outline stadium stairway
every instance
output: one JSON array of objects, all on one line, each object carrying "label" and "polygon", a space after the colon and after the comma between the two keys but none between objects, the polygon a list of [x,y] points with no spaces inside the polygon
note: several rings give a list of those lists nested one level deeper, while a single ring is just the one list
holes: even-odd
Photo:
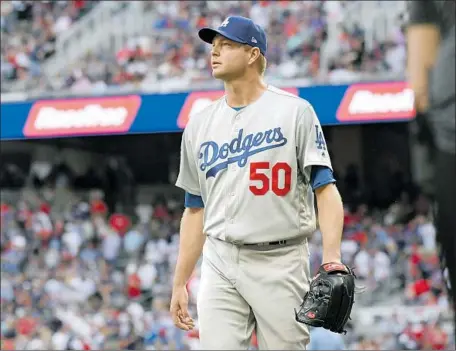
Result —
[{"label": "stadium stairway", "polygon": [[150,29],[152,25],[155,15],[153,11],[146,11],[143,2],[135,1],[101,1],[92,11],[57,38],[56,47],[56,54],[44,63],[42,68],[44,73],[49,77],[55,77],[66,69],[70,68],[83,58],[89,52],[93,52],[104,51],[115,52],[121,48],[127,41],[131,37]]}]

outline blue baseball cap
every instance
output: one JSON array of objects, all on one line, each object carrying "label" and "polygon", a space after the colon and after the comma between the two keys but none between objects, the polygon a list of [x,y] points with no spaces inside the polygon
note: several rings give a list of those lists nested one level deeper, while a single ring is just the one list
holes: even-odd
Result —
[{"label": "blue baseball cap", "polygon": [[207,28],[202,28],[198,33],[199,37],[204,41],[211,44],[216,35],[218,34],[230,40],[243,44],[249,45],[253,47],[258,47],[261,53],[265,56],[267,49],[267,40],[265,31],[258,25],[254,23],[251,19],[240,16],[230,16],[224,20],[224,21],[217,29]]}]

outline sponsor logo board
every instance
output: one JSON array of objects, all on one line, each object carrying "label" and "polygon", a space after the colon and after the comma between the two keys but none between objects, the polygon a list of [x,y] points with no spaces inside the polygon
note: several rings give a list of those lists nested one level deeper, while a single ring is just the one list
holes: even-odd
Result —
[{"label": "sponsor logo board", "polygon": [[43,137],[104,134],[128,132],[137,114],[141,104],[141,96],[132,95],[130,96],[106,97],[99,98],[52,100],[39,100],[34,103],[31,108],[25,124],[23,128],[23,132],[26,137]]},{"label": "sponsor logo board", "polygon": [[350,85],[347,89],[338,108],[336,115],[339,121],[344,122],[398,120],[408,120],[414,118],[415,114],[414,101],[414,95],[412,89],[404,82],[387,82],[383,83],[361,84]]}]

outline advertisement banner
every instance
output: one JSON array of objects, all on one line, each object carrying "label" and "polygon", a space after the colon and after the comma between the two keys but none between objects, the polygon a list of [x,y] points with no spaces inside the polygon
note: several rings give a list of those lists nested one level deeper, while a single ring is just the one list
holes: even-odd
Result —
[{"label": "advertisement banner", "polygon": [[348,87],[337,109],[336,116],[339,122],[368,121],[409,120],[415,115],[414,104],[414,96],[413,91],[409,88],[405,82],[393,82],[395,83],[380,84],[376,83],[366,84],[353,84]]},{"label": "advertisement banner", "polygon": [[129,131],[141,104],[141,96],[124,96],[120,97],[108,97],[101,99],[92,99],[52,100],[36,101],[32,106],[22,132],[26,138],[37,137],[50,137],[80,135],[94,135],[120,133],[126,133]]},{"label": "advertisement banner", "polygon": [[[224,91],[195,91],[186,93],[160,94],[146,94],[41,100],[1,103],[1,140],[16,139],[66,137],[100,135],[146,133],[180,132],[191,117],[219,98],[223,97]],[[412,90],[403,82],[382,82],[345,85],[327,85],[307,87],[291,87],[282,89],[307,100],[313,105],[322,125],[333,125],[406,121],[415,117]]]}]

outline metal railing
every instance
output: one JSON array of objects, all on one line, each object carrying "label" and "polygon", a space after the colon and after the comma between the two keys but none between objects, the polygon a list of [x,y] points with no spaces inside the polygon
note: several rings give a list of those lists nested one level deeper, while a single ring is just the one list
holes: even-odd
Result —
[{"label": "metal railing", "polygon": [[[140,88],[133,88],[129,86],[107,86],[102,90],[98,89],[95,91],[88,90],[83,92],[74,92],[70,90],[48,91],[33,90],[19,93],[14,92],[1,94],[1,103],[48,98],[49,99],[54,99],[73,97],[104,96],[108,96],[130,94],[160,94],[184,92],[203,90],[218,90],[223,89],[223,83],[216,80],[212,80],[193,82],[189,82],[183,78],[178,84],[171,84],[167,81],[155,82],[147,85],[143,84]],[[266,77],[267,83],[280,88],[298,87],[319,86],[317,85],[347,84],[347,81],[338,82],[334,80],[329,81],[325,78],[317,79],[304,78],[298,79],[286,79]],[[360,74],[357,80],[349,83],[368,82],[394,81],[405,80],[405,75],[401,76],[396,73],[386,72],[381,72],[376,74],[368,73]]]}]

